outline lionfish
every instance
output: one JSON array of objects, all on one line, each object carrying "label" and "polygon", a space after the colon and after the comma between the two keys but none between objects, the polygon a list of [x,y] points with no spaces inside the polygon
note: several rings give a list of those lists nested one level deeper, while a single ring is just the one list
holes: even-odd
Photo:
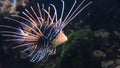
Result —
[{"label": "lionfish", "polygon": [[[17,15],[12,15],[10,16],[15,17],[19,19],[22,19],[22,21],[15,19],[16,18],[5,17],[5,19],[8,19],[16,22],[20,24],[22,28],[18,28],[10,26],[4,25],[0,25],[0,27],[8,28],[11,29],[16,30],[19,32],[11,31],[0,31],[0,33],[3,33],[2,36],[11,37],[12,37],[5,40],[6,41],[18,42],[22,42],[22,43],[16,46],[12,47],[13,49],[18,48],[24,47],[24,49],[20,52],[23,53],[27,52],[31,62],[35,62],[44,61],[51,55],[55,54],[56,48],[59,45],[67,41],[68,39],[66,35],[64,34],[63,29],[66,25],[70,22],[82,11],[93,2],[91,1],[82,7],[83,3],[84,5],[85,0],[84,0],[75,8],[77,1],[75,0],[68,13],[63,19],[64,14],[65,4],[63,0],[61,0],[62,6],[61,10],[61,14],[59,18],[58,19],[58,15],[57,10],[55,5],[51,4],[50,4],[48,8],[46,10],[44,4],[42,4],[42,8],[39,3],[35,4],[37,5],[37,9],[36,11],[34,7],[31,6],[30,9],[32,10],[30,11],[26,9],[25,10],[22,15],[24,15],[25,16]],[[55,10],[53,10],[53,14],[52,16],[51,8]],[[73,10],[74,9],[76,10]]]}]

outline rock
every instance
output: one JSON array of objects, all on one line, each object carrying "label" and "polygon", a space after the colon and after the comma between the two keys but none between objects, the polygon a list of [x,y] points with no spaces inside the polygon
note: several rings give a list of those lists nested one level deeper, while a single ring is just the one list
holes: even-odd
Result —
[{"label": "rock", "polygon": [[115,61],[116,65],[120,65],[120,59],[118,59]]},{"label": "rock", "polygon": [[102,61],[101,64],[102,68],[107,68],[114,64],[114,61],[113,60],[110,60],[106,61]]},{"label": "rock", "polygon": [[100,50],[94,50],[92,54],[94,54],[92,55],[96,57],[96,58],[105,56],[104,52]]},{"label": "rock", "polygon": [[115,68],[120,68],[120,66],[116,66]]},{"label": "rock", "polygon": [[106,38],[111,34],[103,29],[101,29],[94,32],[94,33],[96,37],[99,37]]}]

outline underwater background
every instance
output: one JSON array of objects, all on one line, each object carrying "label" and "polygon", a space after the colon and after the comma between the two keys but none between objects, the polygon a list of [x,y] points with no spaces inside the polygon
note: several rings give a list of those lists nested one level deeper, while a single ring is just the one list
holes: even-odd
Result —
[{"label": "underwater background", "polygon": [[[65,34],[67,35],[69,40],[65,43],[57,47],[57,51],[55,55],[51,55],[46,62],[32,63],[27,59],[26,60],[26,55],[24,55],[20,56],[17,50],[11,50],[10,47],[13,44],[4,42],[5,37],[2,37],[0,34],[0,68],[120,68],[120,1],[118,0],[86,0],[85,4],[86,3],[93,1],[93,3],[83,10],[75,19],[70,22],[64,30]],[[60,12],[60,9],[58,9],[62,6],[58,5],[61,3],[60,0],[23,0],[23,2],[22,2],[18,0],[10,0],[10,3],[5,0],[0,0],[0,25],[3,24],[11,25],[12,26],[16,26],[20,24],[15,24],[12,22],[4,19],[5,16],[9,16],[8,17],[13,14],[20,14],[25,8],[29,8],[30,5],[34,5],[37,3],[43,3],[47,6],[51,3],[55,4],[58,11],[58,17]],[[65,2],[65,11],[68,12],[70,8],[71,5],[73,4],[74,0],[64,0]],[[15,10],[13,6],[13,10],[15,11],[9,10],[4,10],[11,8],[9,5],[14,4],[17,3],[16,8]],[[2,3],[10,4],[2,10],[4,4]],[[78,4],[83,0],[77,0]],[[0,30],[5,30],[2,28],[0,28]]]}]

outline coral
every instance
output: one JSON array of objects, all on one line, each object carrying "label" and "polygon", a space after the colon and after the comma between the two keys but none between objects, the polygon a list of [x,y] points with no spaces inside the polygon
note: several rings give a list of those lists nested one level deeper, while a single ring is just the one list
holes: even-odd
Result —
[{"label": "coral", "polygon": [[26,6],[27,2],[28,4],[28,0],[0,0],[0,15],[5,15],[18,14],[17,7],[20,6],[24,6],[22,7]]}]

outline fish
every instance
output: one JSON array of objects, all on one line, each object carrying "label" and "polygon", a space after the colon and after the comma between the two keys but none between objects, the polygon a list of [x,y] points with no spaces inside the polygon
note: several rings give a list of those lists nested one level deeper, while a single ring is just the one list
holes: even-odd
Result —
[{"label": "fish", "polygon": [[[36,11],[35,7],[30,6],[30,10],[26,9],[22,12],[22,15],[11,15],[11,17],[5,17],[5,19],[19,23],[21,26],[21,28],[17,28],[12,26],[4,25],[0,25],[0,27],[8,28],[14,30],[18,31],[17,32],[13,31],[0,31],[1,34],[2,32],[2,36],[11,37],[12,37],[5,40],[5,41],[14,42],[21,42],[20,44],[13,47],[11,48],[14,49],[23,48],[21,47],[25,48],[19,52],[22,53],[23,53],[27,52],[28,54],[29,59],[30,57],[30,62],[43,62],[47,60],[49,56],[55,54],[56,52],[56,47],[64,43],[68,40],[68,38],[65,34],[63,30],[75,17],[79,14],[88,6],[93,2],[91,1],[89,2],[82,7],[82,6],[85,2],[85,0],[84,0],[76,7],[75,8],[77,1],[78,0],[74,0],[74,1],[69,11],[65,17],[63,17],[65,12],[64,10],[66,9],[65,6],[65,2],[62,0],[61,1],[62,5],[61,12],[60,16],[58,18],[58,13],[55,5],[53,4],[49,4],[48,8],[46,10],[44,4],[42,4],[42,7],[39,3],[35,4],[37,5],[37,9]],[[51,13],[51,9],[55,9],[52,11]],[[19,19],[16,19],[17,18]]]}]

